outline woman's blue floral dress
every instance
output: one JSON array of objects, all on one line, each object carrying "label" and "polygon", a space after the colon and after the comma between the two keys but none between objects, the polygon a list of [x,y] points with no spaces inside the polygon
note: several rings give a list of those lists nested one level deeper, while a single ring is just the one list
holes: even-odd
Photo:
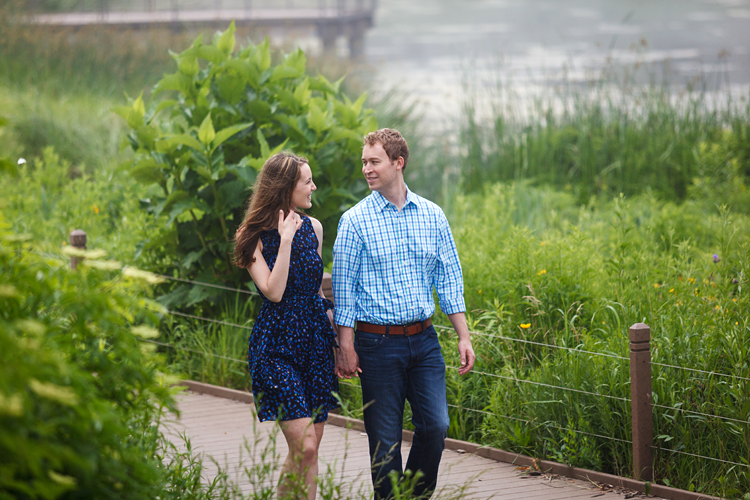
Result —
[{"label": "woman's blue floral dress", "polygon": [[[289,273],[286,288],[281,301],[274,303],[261,294],[263,303],[255,323],[249,343],[249,367],[259,420],[290,420],[315,416],[314,423],[327,421],[328,411],[338,407],[337,399],[332,394],[339,391],[334,360],[335,335],[325,311],[333,308],[333,304],[319,295],[323,271],[323,263],[317,251],[318,240],[308,216],[301,215],[303,222],[295,234],[292,244]],[[273,270],[280,244],[280,235],[276,229],[260,233],[263,248],[262,253],[269,269]]]}]

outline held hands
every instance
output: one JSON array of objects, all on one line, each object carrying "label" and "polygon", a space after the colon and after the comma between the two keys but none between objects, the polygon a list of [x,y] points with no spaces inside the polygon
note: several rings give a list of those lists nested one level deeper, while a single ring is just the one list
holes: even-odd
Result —
[{"label": "held hands", "polygon": [[342,345],[337,351],[335,374],[341,379],[349,379],[353,377],[357,377],[362,371],[359,365],[358,357],[353,346],[347,346]]},{"label": "held hands", "polygon": [[302,225],[302,218],[294,211],[291,209],[285,219],[283,210],[279,210],[279,216],[278,231],[282,240],[291,241],[293,238],[296,232]]}]

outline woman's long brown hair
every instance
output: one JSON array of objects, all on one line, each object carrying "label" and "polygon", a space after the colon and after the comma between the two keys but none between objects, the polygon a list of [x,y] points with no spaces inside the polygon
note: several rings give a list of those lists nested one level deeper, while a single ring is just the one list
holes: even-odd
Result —
[{"label": "woman's long brown hair", "polygon": [[246,214],[235,235],[235,248],[234,253],[236,265],[242,268],[248,268],[255,260],[254,254],[261,232],[267,230],[278,229],[279,210],[283,210],[285,218],[292,207],[292,193],[300,177],[300,167],[307,162],[307,159],[285,152],[274,155],[266,161],[257,178]]}]

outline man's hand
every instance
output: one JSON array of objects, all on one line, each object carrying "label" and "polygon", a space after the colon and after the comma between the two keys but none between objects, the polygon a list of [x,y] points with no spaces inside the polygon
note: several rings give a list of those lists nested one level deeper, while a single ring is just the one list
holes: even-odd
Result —
[{"label": "man's hand", "polygon": [[339,326],[339,341],[340,347],[336,361],[336,367],[335,372],[338,377],[342,379],[349,379],[354,376],[358,376],[362,371],[359,365],[359,361],[353,343],[353,329],[348,327]]},{"label": "man's hand", "polygon": [[466,321],[465,314],[462,312],[458,313],[450,314],[448,316],[459,338],[458,346],[461,366],[459,368],[459,374],[464,375],[470,372],[474,366],[475,358]]},{"label": "man's hand", "polygon": [[349,379],[357,376],[361,371],[357,354],[352,346],[348,349],[342,346],[338,351],[336,366],[336,375],[342,379]]},{"label": "man's hand", "polygon": [[461,365],[459,369],[459,374],[464,375],[471,371],[474,365],[475,360],[475,356],[470,339],[459,340],[458,346],[460,357],[460,361]]}]

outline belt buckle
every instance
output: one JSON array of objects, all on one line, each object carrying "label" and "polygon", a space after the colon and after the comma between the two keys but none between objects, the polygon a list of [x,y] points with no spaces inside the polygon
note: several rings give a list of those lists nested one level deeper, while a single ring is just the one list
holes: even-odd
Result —
[{"label": "belt buckle", "polygon": [[423,330],[416,331],[412,333],[407,332],[407,328],[417,325],[421,325],[422,321],[418,321],[409,324],[403,325],[404,336],[407,337],[414,335],[421,332]]}]

